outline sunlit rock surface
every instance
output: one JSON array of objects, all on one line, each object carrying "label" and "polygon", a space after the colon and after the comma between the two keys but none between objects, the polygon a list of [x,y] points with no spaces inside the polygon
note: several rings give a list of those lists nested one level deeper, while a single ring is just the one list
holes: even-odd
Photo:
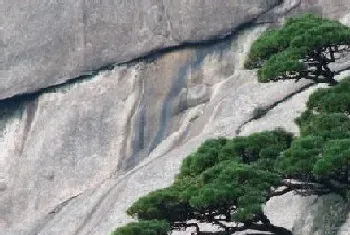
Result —
[{"label": "sunlit rock surface", "polygon": [[0,43],[0,99],[54,85],[83,74],[86,70],[93,70],[112,63],[128,61],[155,50],[190,42],[196,43],[202,40],[218,38],[229,34],[237,27],[253,19],[277,4],[279,0],[216,0],[215,2],[198,0],[110,0],[91,1],[81,0],[47,1],[0,0],[0,34],[2,35]]},{"label": "sunlit rock surface", "polygon": [[282,196],[273,198],[266,204],[265,211],[272,223],[273,223],[277,226],[281,226],[286,228],[293,232],[293,234],[327,235],[344,235],[349,233],[349,223],[345,223],[349,214],[350,208],[350,204],[345,202],[339,195],[331,194],[320,196],[303,196],[297,195],[293,191]]},{"label": "sunlit rock surface", "polygon": [[[150,56],[146,59],[118,66],[111,70],[105,70],[92,77],[82,77],[64,85],[45,89],[38,93],[0,101],[0,225],[6,235],[63,234],[108,234],[115,228],[132,219],[125,215],[126,208],[141,196],[156,189],[168,186],[178,172],[182,159],[195,150],[206,139],[221,136],[247,135],[256,131],[269,130],[280,126],[297,133],[298,129],[293,121],[304,109],[308,96],[316,88],[307,81],[257,84],[255,71],[243,70],[243,60],[251,44],[270,24],[261,22],[283,21],[283,16],[311,9],[346,22],[350,5],[348,1],[310,1],[285,1],[284,5],[272,9],[258,19],[259,23],[237,31],[233,37],[208,44],[183,47],[164,53]],[[70,73],[74,71],[80,76],[79,58],[56,55],[59,62],[52,64],[48,58],[40,55],[48,51],[33,48],[33,57],[25,53],[32,61],[25,61],[26,56],[12,57],[5,52],[7,65],[13,62],[13,66],[6,67],[1,84],[8,84],[9,90],[2,85],[0,94],[5,97],[54,84],[73,77]],[[321,204],[314,197],[306,198],[289,195],[275,199],[277,207],[269,203],[266,208],[272,221],[292,229],[295,234],[326,235],[319,222],[331,217],[339,208],[345,216],[344,206],[336,196],[320,198]],[[225,14],[232,14],[227,2],[222,1],[224,10],[218,6],[204,0],[212,14],[207,15],[198,5],[195,10],[181,1],[150,1],[155,4],[172,4],[173,18],[166,19],[179,31],[172,31],[177,44],[189,40],[199,40],[226,34],[234,26],[232,19],[248,22],[251,18],[249,13],[246,18],[226,18]],[[129,59],[153,48],[172,45],[170,39],[156,45],[158,38],[151,35],[143,40],[153,45],[144,45],[142,50],[136,46],[139,36],[127,36],[124,42],[105,37],[99,30],[106,26],[99,17],[113,21],[112,9],[95,6],[96,14],[87,14],[100,26],[92,34],[98,38],[93,55],[83,50],[86,63],[93,67],[106,59],[115,62],[121,56]],[[119,14],[127,14],[125,22],[133,22],[120,27],[126,30],[135,25],[135,33],[145,32],[136,27],[143,8],[133,12],[134,5],[129,3],[130,10]],[[235,1],[245,7],[249,6],[254,11],[267,7],[268,1]],[[346,235],[349,227],[349,219],[336,224],[340,227],[336,234]],[[254,109],[266,106],[267,114],[256,118]],[[74,18],[68,11],[81,1],[76,1],[68,10],[61,4],[63,14]],[[285,224],[285,215],[288,208],[294,213]],[[334,204],[340,206],[326,212],[327,207]],[[320,218],[314,213],[324,211],[325,217]],[[18,10],[7,8],[7,16]],[[218,22],[221,18],[226,20],[221,29]],[[29,35],[19,47],[28,45]],[[188,23],[193,21],[201,22],[196,26]],[[52,15],[51,11],[43,11],[44,15]],[[23,4],[24,16],[26,7],[36,7]],[[66,37],[78,34],[66,32]],[[42,46],[47,45],[43,36]],[[52,24],[59,30],[61,25]],[[304,217],[308,219],[308,224],[303,222]],[[10,37],[15,31],[5,34]],[[292,199],[299,203],[293,206]],[[211,20],[213,24],[203,24]],[[45,73],[38,77],[37,72]],[[124,32],[118,28],[117,32]]]}]

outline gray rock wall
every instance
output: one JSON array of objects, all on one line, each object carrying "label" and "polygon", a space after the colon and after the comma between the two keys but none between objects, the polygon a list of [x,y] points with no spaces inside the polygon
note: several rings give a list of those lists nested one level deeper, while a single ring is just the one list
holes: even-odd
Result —
[{"label": "gray rock wall", "polygon": [[214,5],[212,1],[194,0],[190,1],[168,0],[104,0],[94,1],[78,0],[58,1],[0,0],[0,31],[2,36],[0,43],[1,52],[0,57],[0,99],[23,93],[36,91],[37,89],[64,82],[69,79],[82,75],[87,70],[93,70],[108,64],[131,60],[151,51],[181,44],[188,41],[196,42],[207,39],[216,38],[228,34],[236,27],[251,20],[258,15],[274,6],[279,1],[275,0],[250,0],[249,2],[241,0],[217,0]]},{"label": "gray rock wall", "polygon": [[[350,204],[344,201],[344,199],[338,195],[334,194],[330,194],[321,196],[302,196],[298,195],[293,192],[291,192],[281,196],[271,199],[267,204],[265,208],[265,212],[276,226],[281,226],[286,228],[293,232],[293,234],[326,235],[342,235],[349,231],[350,227],[345,223],[350,213]],[[279,210],[279,214],[275,212]],[[280,217],[282,213],[284,216]]]},{"label": "gray rock wall", "polygon": [[[234,40],[207,47],[177,51],[162,56],[152,63],[140,63],[127,67],[118,67],[78,84],[72,84],[48,91],[38,97],[24,101],[22,105],[6,107],[14,110],[4,118],[6,122],[1,140],[5,150],[2,157],[6,170],[2,182],[4,186],[1,209],[5,212],[3,222],[9,234],[51,234],[57,231],[62,234],[61,228],[65,228],[64,234],[102,234],[112,230],[118,223],[126,218],[124,212],[127,205],[123,200],[134,200],[144,192],[170,183],[178,167],[157,166],[152,170],[143,171],[141,161],[166,156],[174,148],[180,150],[176,157],[170,157],[168,164],[179,166],[182,158],[195,148],[182,146],[189,141],[198,144],[207,138],[220,135],[230,136],[235,134],[236,129],[251,117],[254,107],[269,104],[284,97],[307,83],[281,83],[277,91],[273,83],[265,86],[256,83],[252,71],[240,71],[247,48],[242,50],[242,44],[249,45],[265,28],[261,27],[248,30]],[[113,185],[125,174],[131,174],[130,169],[137,174],[145,174],[142,180],[131,181],[119,189],[120,185]],[[65,207],[78,198],[82,201],[66,214]],[[154,184],[153,177],[163,173],[162,183]],[[105,198],[113,205],[98,207],[100,203],[106,203]],[[87,211],[101,209],[105,215]],[[147,186],[148,182],[153,186]]]},{"label": "gray rock wall", "polygon": [[[192,49],[166,54],[152,63],[138,63],[130,67],[124,66],[105,72],[82,83],[69,85],[45,93],[33,100],[21,101],[25,104],[14,107],[8,105],[7,109],[18,109],[5,117],[7,122],[3,130],[2,143],[5,151],[3,157],[6,168],[5,177],[2,182],[5,186],[2,209],[5,213],[6,226],[14,228],[9,234],[20,232],[28,233],[33,226],[33,233],[37,233],[37,220],[45,219],[62,202],[89,189],[98,187],[105,180],[112,176],[117,175],[135,166],[173,132],[179,131],[180,127],[184,125],[185,116],[182,112],[208,101],[211,95],[212,85],[234,72],[233,55],[230,49],[230,41],[211,48]],[[203,62],[208,64],[205,69],[215,69],[211,75],[218,74],[215,80],[203,75]],[[226,57],[227,64],[219,62],[219,57]],[[73,233],[75,227],[67,233]]]},{"label": "gray rock wall", "polygon": [[[292,120],[304,110],[304,104],[312,90],[307,81],[270,84],[257,84],[255,72],[242,70],[244,58],[251,44],[269,24],[263,24],[238,31],[231,39],[208,45],[180,48],[145,61],[130,63],[82,80],[54,88],[47,89],[38,94],[0,101],[0,219],[0,225],[6,235],[49,234],[106,234],[131,219],[124,214],[127,207],[139,197],[155,189],[169,186],[178,170],[181,160],[198,147],[205,139],[221,136],[245,135],[254,132],[281,126],[291,131],[298,131]],[[154,12],[144,16],[149,11],[157,11],[148,5],[167,6],[163,11],[170,12],[165,20],[161,17],[153,22],[166,22],[176,43],[222,36],[238,25],[251,19],[250,13],[267,7],[268,1],[235,1],[248,15],[227,16],[232,10],[227,0],[215,5],[210,1],[185,1],[143,1],[146,5],[121,4],[119,8],[102,7],[105,1],[86,3],[92,11],[88,15],[93,32],[82,40],[74,33],[61,34],[61,30],[72,30],[63,19],[70,18],[73,23],[78,18],[71,11],[83,1],[76,1],[69,6],[55,1],[42,2],[40,8],[30,1],[14,8],[5,8],[8,19],[0,13],[1,22],[10,21],[14,12],[22,19],[32,20],[34,28],[30,30],[18,24],[12,25],[8,22],[1,30],[6,30],[5,45],[15,43],[18,47],[13,54],[5,52],[5,63],[10,66],[5,68],[5,79],[1,79],[0,83],[9,86],[0,93],[5,97],[57,83],[71,77],[70,73],[75,71],[79,76],[82,68],[78,57],[70,57],[68,52],[79,50],[80,46],[61,48],[66,41],[57,36],[45,38],[46,29],[40,27],[46,18],[53,27],[46,31],[69,37],[86,42],[95,38],[89,53],[83,48],[78,54],[90,66],[121,55],[133,58],[153,48],[167,47],[173,43],[169,38],[157,45],[138,47],[139,34],[143,34],[147,43],[157,42],[158,37],[151,34],[159,29],[143,24],[147,18],[157,16]],[[314,5],[315,1],[286,1],[284,5],[273,9],[260,17],[261,21],[268,19],[281,20],[285,14],[294,14]],[[335,1],[330,5],[325,2],[313,9],[348,20],[348,2]],[[264,118],[253,120],[254,108],[272,106],[271,110]],[[39,47],[31,46],[32,53],[20,51],[30,43],[42,43]],[[278,218],[282,218],[284,212],[275,207],[271,212]],[[108,25],[118,19],[118,35]],[[60,56],[44,48],[48,45],[56,45],[49,50],[65,52]],[[43,41],[36,40],[35,29],[43,35]],[[40,71],[52,75],[33,76]],[[111,39],[126,36],[124,42]],[[10,6],[10,2],[0,1],[5,6]],[[341,231],[346,231],[348,226],[344,224]],[[72,23],[75,27],[89,27]],[[108,32],[97,31],[108,27]],[[52,10],[49,4],[57,4]],[[136,28],[139,24],[147,28]],[[58,77],[66,73],[63,80]],[[47,55],[43,60],[41,52]],[[51,64],[50,59],[58,61]],[[136,32],[127,32],[134,28]],[[50,21],[53,14],[56,18]],[[296,235],[302,234],[299,229]],[[282,100],[291,95],[290,99]]]}]

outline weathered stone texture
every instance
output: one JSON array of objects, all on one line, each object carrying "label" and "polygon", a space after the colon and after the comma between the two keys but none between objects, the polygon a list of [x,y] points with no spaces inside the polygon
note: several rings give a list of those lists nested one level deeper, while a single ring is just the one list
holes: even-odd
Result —
[{"label": "weathered stone texture", "polygon": [[[0,101],[0,202],[0,225],[6,235],[106,234],[131,219],[124,214],[127,207],[139,197],[155,189],[168,186],[178,172],[181,160],[198,147],[204,140],[218,136],[246,135],[254,132],[282,126],[288,130],[298,132],[293,120],[305,109],[305,103],[313,88],[301,90],[309,85],[309,81],[257,84],[255,71],[242,70],[243,62],[251,44],[268,26],[262,25],[248,28],[239,32],[232,39],[209,45],[181,48],[158,56],[149,61],[141,61],[117,67],[110,71],[104,71],[93,77],[43,91],[39,94]],[[153,49],[225,35],[233,28],[252,19],[256,15],[272,6],[277,1],[226,1],[186,0],[106,1],[67,1],[63,4],[58,1],[41,1],[40,5],[32,1],[22,1],[14,7],[14,2],[0,0],[1,33],[5,33],[0,45],[5,51],[1,56],[1,71],[0,90],[1,98],[62,82],[81,73],[84,69],[97,68],[105,63],[132,59]],[[347,22],[349,5],[347,1],[335,1],[330,5],[320,1],[317,10],[335,15]],[[276,14],[278,19],[295,7],[292,13],[311,6],[315,1],[287,1],[282,8],[274,8],[271,14]],[[271,111],[258,120],[252,120],[255,107],[271,107]],[[276,224],[283,223],[283,210],[271,207],[270,214]],[[293,220],[291,226],[300,226],[300,230],[295,230],[295,235],[303,235],[309,225]],[[307,215],[312,215],[318,206],[315,201],[305,210]],[[312,217],[313,232],[319,217]],[[339,229],[346,234],[348,222]],[[325,199],[323,209],[333,200]],[[296,214],[301,207],[295,207]],[[279,203],[283,208],[283,199]]]},{"label": "weathered stone texture", "polygon": [[344,201],[344,199],[340,196],[335,194],[331,194],[320,196],[304,196],[296,195],[293,191],[282,196],[273,198],[266,204],[265,211],[272,223],[273,223],[277,226],[281,226],[286,228],[293,232],[293,234],[300,235],[304,234],[313,235],[342,235],[342,230],[345,231],[348,229],[342,227],[346,221],[350,211],[350,204]]},{"label": "weathered stone texture", "polygon": [[84,74],[84,71],[96,69],[107,64],[126,61],[136,58],[151,51],[181,44],[187,41],[197,42],[201,40],[219,37],[230,33],[234,28],[252,19],[261,13],[274,6],[279,0],[217,0],[214,5],[212,1],[194,0],[190,1],[168,0],[96,0],[92,1],[80,0],[54,1],[0,0],[0,34],[2,35],[0,43],[0,99],[50,86]]}]

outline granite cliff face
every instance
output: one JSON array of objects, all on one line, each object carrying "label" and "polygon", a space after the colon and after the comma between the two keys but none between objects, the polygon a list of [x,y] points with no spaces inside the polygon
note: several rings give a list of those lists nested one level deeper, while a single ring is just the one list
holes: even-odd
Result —
[{"label": "granite cliff face", "polygon": [[[350,0],[325,1],[310,0],[306,1],[290,0],[276,6],[280,1],[253,0],[249,1],[196,1],[148,0],[141,3],[130,1],[74,1],[63,4],[51,1],[37,5],[33,3],[15,5],[14,1],[2,1],[0,9],[4,11],[1,30],[6,34],[1,46],[6,50],[2,55],[0,89],[0,169],[0,225],[7,235],[38,234],[108,234],[116,227],[130,220],[125,214],[126,208],[139,197],[153,190],[169,185],[178,171],[182,159],[197,148],[205,139],[221,136],[244,135],[281,126],[290,131],[299,132],[292,120],[301,113],[309,95],[316,88],[307,81],[257,84],[255,71],[243,71],[242,64],[251,44],[266,28],[283,20],[284,16],[305,11],[316,11],[350,24]],[[333,234],[346,235],[350,226],[349,208],[337,196],[317,197],[300,197],[288,194],[267,205],[266,210],[273,222],[292,229],[295,235],[312,234],[323,235]],[[147,54],[145,58],[106,68],[89,77],[85,71],[106,65],[135,59]],[[270,107],[266,116],[256,119],[253,114],[256,107]],[[334,214],[340,215],[336,229],[333,223],[319,223],[334,218]],[[347,68],[350,64],[345,60],[338,68]],[[41,88],[38,93],[24,94]],[[165,49],[161,52],[152,53],[157,49]],[[170,50],[165,48],[180,45]],[[341,76],[349,74],[346,70]]]},{"label": "granite cliff face", "polygon": [[186,42],[196,42],[207,39],[213,39],[229,34],[231,30],[253,19],[277,4],[279,0],[253,0],[249,1],[233,0],[218,0],[214,5],[212,1],[194,0],[189,1],[181,0],[120,0],[106,1],[67,0],[63,3],[59,1],[28,1],[16,0],[12,1],[2,0],[0,10],[1,19],[0,28],[4,36],[0,45],[3,51],[0,56],[2,76],[0,87],[0,100],[21,93],[30,92],[52,85],[62,83],[71,78],[82,75],[84,71],[93,70],[109,64],[127,61],[137,58],[154,50],[182,44]]}]

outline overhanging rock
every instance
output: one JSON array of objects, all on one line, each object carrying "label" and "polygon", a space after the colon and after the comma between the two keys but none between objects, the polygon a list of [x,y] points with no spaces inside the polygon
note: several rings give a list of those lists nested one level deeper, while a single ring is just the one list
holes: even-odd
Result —
[{"label": "overhanging rock", "polygon": [[88,70],[93,70],[111,63],[128,61],[152,51],[185,43],[211,39],[227,35],[236,27],[248,22],[277,4],[280,0],[253,0],[249,1],[237,0],[216,0],[214,5],[211,1],[194,0],[190,1],[180,0],[134,0],[108,1],[104,0],[96,1],[75,0],[59,1],[30,1],[14,0],[0,2],[0,32],[3,38],[0,42],[1,51],[0,56],[0,99],[8,98],[17,94],[33,92],[40,88],[62,83],[71,78],[79,76]]}]

